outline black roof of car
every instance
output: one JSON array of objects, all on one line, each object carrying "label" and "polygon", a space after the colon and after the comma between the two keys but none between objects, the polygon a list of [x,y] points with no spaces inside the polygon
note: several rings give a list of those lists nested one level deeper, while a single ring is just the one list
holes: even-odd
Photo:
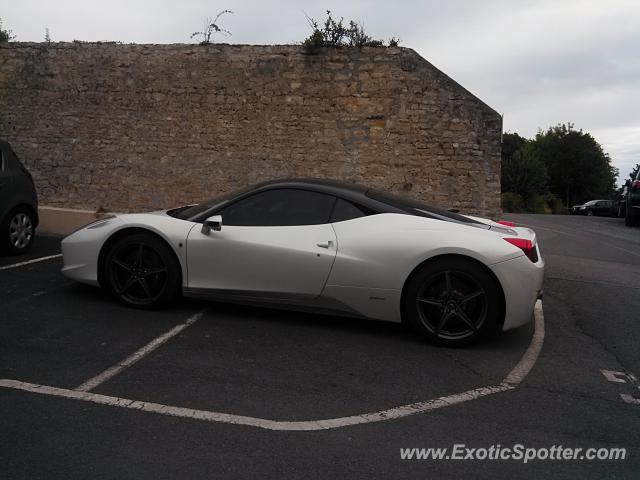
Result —
[{"label": "black roof of car", "polygon": [[299,188],[310,187],[314,190],[321,191],[325,191],[335,193],[339,191],[347,193],[364,193],[371,188],[360,184],[343,181],[326,179],[296,178],[285,178],[262,182],[254,186],[255,190],[268,187],[289,188]]}]

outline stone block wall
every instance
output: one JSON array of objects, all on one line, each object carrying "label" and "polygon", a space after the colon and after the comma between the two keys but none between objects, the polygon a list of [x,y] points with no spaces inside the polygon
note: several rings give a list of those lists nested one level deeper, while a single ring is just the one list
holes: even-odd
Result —
[{"label": "stone block wall", "polygon": [[320,177],[353,181],[412,196],[446,208],[457,208],[466,213],[496,216],[500,210],[501,116],[409,48],[326,49],[315,55],[306,55],[300,46],[194,45],[132,45],[105,43],[12,43],[0,45],[0,137],[9,141],[35,178],[41,204],[60,207],[128,211],[164,208],[189,203],[263,180],[287,177]]}]

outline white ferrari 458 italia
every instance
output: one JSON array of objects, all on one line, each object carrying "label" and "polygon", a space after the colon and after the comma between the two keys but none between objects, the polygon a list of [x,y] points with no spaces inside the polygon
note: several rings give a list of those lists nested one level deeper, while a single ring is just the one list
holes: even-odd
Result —
[{"label": "white ferrari 458 italia", "polygon": [[398,322],[404,321],[429,340],[442,345],[459,346],[530,322],[536,300],[541,294],[544,266],[533,230],[441,210],[410,199],[395,196],[358,185],[328,181],[300,179],[267,182],[195,205],[149,213],[116,215],[96,221],[67,236],[62,243],[64,262],[63,273],[74,280],[105,288],[120,301],[132,307],[151,308],[162,306],[178,295],[206,297],[216,300],[266,305]]}]

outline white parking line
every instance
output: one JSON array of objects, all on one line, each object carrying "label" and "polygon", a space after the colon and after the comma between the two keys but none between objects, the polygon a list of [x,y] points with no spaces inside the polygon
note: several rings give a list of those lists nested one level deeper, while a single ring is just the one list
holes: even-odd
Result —
[{"label": "white parking line", "polygon": [[317,431],[400,418],[470,401],[490,395],[515,389],[525,378],[534,366],[542,347],[544,339],[544,317],[540,299],[536,304],[534,312],[535,320],[535,331],[529,346],[521,359],[501,383],[497,385],[481,387],[456,394],[376,412],[339,418],[302,421],[280,421],[172,406],[117,397],[102,395],[77,390],[70,390],[7,379],[0,380],[0,387],[8,388],[42,394],[85,401],[124,408],[134,409],[171,416],[255,427],[271,430],[292,431]]},{"label": "white parking line", "polygon": [[393,419],[424,412],[461,403],[495,393],[514,389],[515,386],[503,384],[497,386],[483,387],[458,394],[378,412],[339,418],[307,421],[280,421],[180,407],[166,405],[98,394],[29,383],[6,379],[1,379],[0,386],[8,388],[46,395],[86,401],[94,403],[124,408],[134,409],[171,416],[255,427],[271,430],[288,431],[308,431],[323,430]]},{"label": "white parking line", "polygon": [[183,323],[178,325],[150,342],[117,364],[83,383],[74,390],[86,393],[119,373],[123,370],[136,363],[171,338],[179,333],[202,317],[204,310],[191,316]]},{"label": "white parking line", "polygon": [[544,317],[542,305],[542,301],[538,300],[535,305],[534,310],[535,327],[533,337],[528,348],[521,359],[501,383],[516,386],[521,383],[528,374],[535,364],[541,350],[544,340],[545,333],[544,322]]},{"label": "white parking line", "polygon": [[62,257],[62,253],[38,258],[9,265],[0,266],[0,270],[4,270],[11,269],[26,265],[44,261],[56,258]]}]

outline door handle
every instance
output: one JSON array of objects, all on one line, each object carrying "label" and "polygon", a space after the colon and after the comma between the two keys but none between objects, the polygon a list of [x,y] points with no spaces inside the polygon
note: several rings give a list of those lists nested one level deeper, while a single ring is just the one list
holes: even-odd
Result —
[{"label": "door handle", "polygon": [[333,241],[328,241],[325,243],[317,243],[317,246],[323,248],[328,249],[333,246]]}]

